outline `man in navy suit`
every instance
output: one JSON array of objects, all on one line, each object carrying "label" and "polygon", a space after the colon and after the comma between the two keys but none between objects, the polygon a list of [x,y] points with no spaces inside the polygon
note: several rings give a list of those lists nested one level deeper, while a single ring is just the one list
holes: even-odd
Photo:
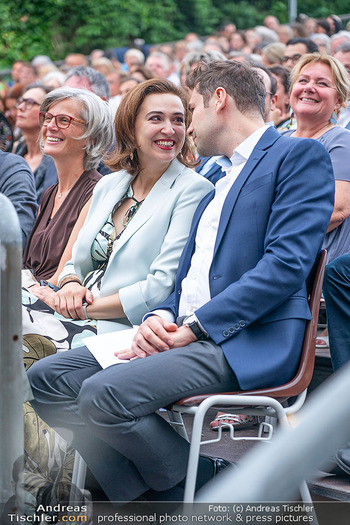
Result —
[{"label": "man in navy suit", "polygon": [[[31,367],[29,374],[35,398],[33,406],[46,421],[55,427],[69,427],[73,432],[73,444],[83,456],[111,500],[132,500],[143,494],[148,499],[181,499],[190,445],[155,411],[185,396],[223,391],[243,390],[282,384],[291,379],[298,364],[306,320],[310,318],[305,283],[322,243],[333,208],[334,180],[330,158],[323,146],[314,140],[283,137],[273,128],[264,125],[265,89],[258,73],[245,64],[227,61],[207,63],[193,72],[188,83],[193,92],[190,102],[193,117],[191,131],[201,156],[223,155],[226,175],[218,181],[214,190],[202,200],[195,214],[188,240],[180,260],[174,293],[142,323],[130,349],[121,353],[119,357],[138,357],[125,365],[115,365],[103,370],[85,348],[44,359]],[[221,465],[202,456],[199,463],[199,486],[209,480]]]}]

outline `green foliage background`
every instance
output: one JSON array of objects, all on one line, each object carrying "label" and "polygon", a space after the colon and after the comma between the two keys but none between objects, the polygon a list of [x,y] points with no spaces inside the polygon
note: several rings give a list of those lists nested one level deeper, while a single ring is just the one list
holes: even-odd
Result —
[{"label": "green foliage background", "polygon": [[[255,0],[251,2],[244,0],[235,1],[229,0],[73,0],[5,0],[0,0],[0,32],[1,36],[0,57],[0,68],[9,67],[15,59],[31,59],[37,54],[47,54],[56,60],[63,59],[68,52],[75,51],[87,54],[94,48],[108,48],[129,45],[134,38],[142,38],[148,43],[158,43],[180,39],[189,31],[204,35],[212,33],[223,21],[234,21],[238,28],[245,29],[261,23],[267,14],[275,14],[283,24],[288,20],[288,0]],[[349,0],[299,0],[299,9],[309,16],[324,17],[331,13],[340,14],[350,12]]]}]

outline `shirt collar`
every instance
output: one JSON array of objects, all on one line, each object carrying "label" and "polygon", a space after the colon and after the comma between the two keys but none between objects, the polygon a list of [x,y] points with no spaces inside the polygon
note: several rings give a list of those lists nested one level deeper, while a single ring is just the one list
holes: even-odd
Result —
[{"label": "shirt collar", "polygon": [[216,161],[222,168],[226,172],[230,169],[238,166],[243,163],[247,161],[258,142],[269,126],[264,125],[255,131],[240,144],[236,148],[233,153],[233,154],[229,160],[226,156],[221,157]]}]

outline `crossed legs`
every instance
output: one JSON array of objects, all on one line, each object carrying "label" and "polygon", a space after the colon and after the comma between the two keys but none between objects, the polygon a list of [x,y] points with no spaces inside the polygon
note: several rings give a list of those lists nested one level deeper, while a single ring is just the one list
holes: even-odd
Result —
[{"label": "crossed legs", "polygon": [[103,370],[85,347],[45,358],[34,365],[28,372],[34,396],[33,407],[46,422],[57,429],[69,429],[72,433],[72,445],[80,452],[107,495],[113,501],[129,501],[136,498],[150,488],[159,491],[167,490],[183,480],[186,474],[189,446],[156,411],[160,408],[189,395],[240,389],[235,376],[227,362],[220,347],[209,341],[192,343],[185,348],[175,349],[142,359],[137,359],[125,364],[115,365]]}]

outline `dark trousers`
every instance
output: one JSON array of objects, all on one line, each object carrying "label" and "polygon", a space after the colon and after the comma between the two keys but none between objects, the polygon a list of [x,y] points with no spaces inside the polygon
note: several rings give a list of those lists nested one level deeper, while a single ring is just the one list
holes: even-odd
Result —
[{"label": "dark trousers", "polygon": [[156,411],[160,408],[190,395],[240,390],[235,374],[230,368],[220,347],[210,341],[194,342],[184,348],[175,349],[144,358],[102,369],[86,347],[48,357],[38,362],[29,369],[28,374],[34,396],[32,404],[42,419],[57,429],[69,429],[70,435],[59,430],[64,437],[69,439],[85,460],[92,472],[111,501],[131,501],[151,488],[159,492],[173,487],[186,476],[189,445]]},{"label": "dark trousers", "polygon": [[329,333],[330,350],[333,368],[335,371],[346,363],[350,357],[350,254],[346,254],[335,259],[326,266],[326,271],[323,291],[326,303],[327,320]]}]

